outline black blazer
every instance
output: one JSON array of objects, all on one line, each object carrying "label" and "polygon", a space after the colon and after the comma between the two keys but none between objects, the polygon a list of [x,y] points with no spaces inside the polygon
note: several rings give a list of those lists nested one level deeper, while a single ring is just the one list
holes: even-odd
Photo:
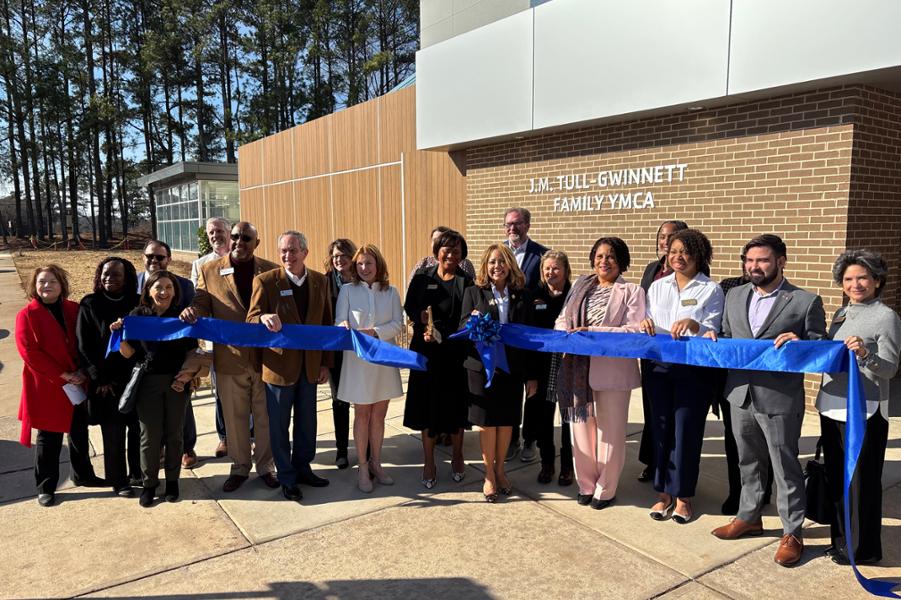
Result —
[{"label": "black blazer", "polygon": [[657,274],[663,267],[665,256],[653,261],[647,265],[641,278],[640,287],[645,290],[646,295],[651,285],[654,281]]},{"label": "black blazer", "polygon": [[[472,311],[476,310],[482,314],[490,313],[497,320],[499,315],[491,288],[473,286],[464,290],[460,327],[463,328],[468,320]],[[510,290],[509,322],[530,325],[534,320],[534,306],[531,293],[527,289],[517,290]],[[535,378],[533,370],[535,358],[533,352],[506,346],[506,355],[512,378],[523,380]],[[479,373],[484,388],[484,368],[474,344],[469,344],[468,353],[463,365],[470,373],[470,388],[474,385],[472,374]]]},{"label": "black blazer", "polygon": [[[522,262],[521,269],[525,276],[526,281],[525,286],[529,291],[534,292],[541,283],[540,278],[541,258],[549,249],[529,238],[526,245],[525,254]],[[504,243],[509,247],[509,242]]]}]

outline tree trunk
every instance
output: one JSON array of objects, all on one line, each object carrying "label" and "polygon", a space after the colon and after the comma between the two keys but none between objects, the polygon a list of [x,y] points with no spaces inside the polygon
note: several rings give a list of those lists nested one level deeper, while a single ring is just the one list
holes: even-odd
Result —
[{"label": "tree trunk", "polygon": [[[91,143],[90,147],[93,178],[93,183],[91,187],[96,195],[97,205],[97,211],[100,216],[99,222],[96,218],[93,199],[91,200],[92,218],[95,242],[105,248],[108,244],[108,236],[103,217],[105,204],[103,194],[103,176],[100,158],[100,126],[98,116],[94,109],[90,109],[92,114],[90,131]],[[90,0],[86,0],[82,3],[85,52],[86,58],[86,72],[88,84],[89,97],[92,101],[97,95],[96,84],[94,72],[93,36],[91,24]]]},{"label": "tree trunk", "polygon": [[25,74],[25,115],[28,125],[29,137],[27,141],[31,164],[32,187],[33,191],[36,216],[36,231],[38,239],[44,239],[44,229],[42,199],[40,187],[40,173],[38,168],[36,134],[34,120],[34,92],[31,65],[31,43],[27,26],[29,20],[26,16],[26,0],[21,0],[21,17],[20,24],[22,29],[23,43],[21,57],[23,62]]}]

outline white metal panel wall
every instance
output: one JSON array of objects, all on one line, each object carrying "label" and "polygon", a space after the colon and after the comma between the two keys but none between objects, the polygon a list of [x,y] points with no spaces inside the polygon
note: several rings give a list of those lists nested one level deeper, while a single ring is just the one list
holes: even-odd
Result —
[{"label": "white metal panel wall", "polygon": [[713,98],[726,95],[729,39],[729,3],[718,0],[623,2],[619,0],[556,0],[535,8],[534,110],[533,127],[537,129]]},{"label": "white metal panel wall", "polygon": [[729,93],[734,94],[901,65],[901,2],[895,0],[732,0],[732,34],[730,64]]},{"label": "white metal panel wall", "polygon": [[417,147],[426,148],[526,131],[532,129],[532,72],[533,10],[527,10],[417,52]]}]

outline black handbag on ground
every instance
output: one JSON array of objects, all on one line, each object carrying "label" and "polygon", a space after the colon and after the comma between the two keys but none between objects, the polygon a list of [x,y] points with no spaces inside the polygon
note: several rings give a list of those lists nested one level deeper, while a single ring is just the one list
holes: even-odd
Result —
[{"label": "black handbag on ground", "polygon": [[118,409],[120,413],[125,414],[131,413],[134,409],[136,403],[138,392],[146,370],[146,364],[143,362],[135,365],[132,370],[131,376],[122,393],[119,399]]},{"label": "black handbag on ground", "polygon": [[831,524],[835,510],[835,504],[831,497],[830,487],[827,477],[825,466],[820,460],[822,448],[821,437],[817,442],[814,459],[808,460],[804,473],[807,502],[806,509],[806,518],[821,524]]}]

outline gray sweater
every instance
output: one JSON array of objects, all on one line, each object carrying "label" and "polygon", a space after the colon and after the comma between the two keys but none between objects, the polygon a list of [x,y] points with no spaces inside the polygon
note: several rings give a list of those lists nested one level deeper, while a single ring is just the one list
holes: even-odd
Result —
[{"label": "gray sweater", "polygon": [[[901,319],[892,309],[875,299],[865,303],[850,304],[836,311],[829,329],[828,338],[841,342],[852,335],[861,337],[870,353],[866,359],[858,359],[866,398],[867,418],[879,410],[888,421],[889,381],[897,373],[901,348]],[[816,404],[817,408],[824,416],[839,421],[846,421],[846,406],[848,373],[824,374]]]}]

